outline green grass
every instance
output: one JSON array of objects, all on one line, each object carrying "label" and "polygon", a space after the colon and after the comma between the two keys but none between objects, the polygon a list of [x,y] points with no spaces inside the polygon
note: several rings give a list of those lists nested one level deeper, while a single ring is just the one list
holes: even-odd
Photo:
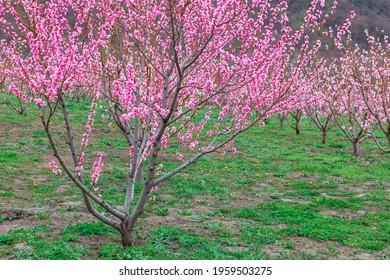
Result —
[{"label": "green grass", "polygon": [[86,223],[88,222],[81,223],[79,222],[74,225],[70,225],[65,228],[61,231],[62,234],[66,234],[83,235],[87,236],[102,235],[100,236],[106,235],[110,235],[114,230],[108,227],[104,226],[104,224],[100,222],[94,223]]},{"label": "green grass", "polygon": [[327,198],[323,196],[316,200],[315,201],[319,208],[326,209],[334,209],[339,210],[344,209],[357,210],[364,209],[365,203],[363,199],[359,198],[351,197],[344,200],[335,198]]},{"label": "green grass", "polygon": [[12,252],[12,259],[20,259],[24,260],[29,259],[40,260],[44,259],[57,260],[74,260],[81,259],[90,252],[89,249],[84,248],[80,245],[71,245],[65,242],[57,241],[52,242],[45,240],[41,240],[33,243],[33,249],[17,249]]},{"label": "green grass", "polygon": [[[17,221],[0,215],[0,225],[10,228],[0,236],[0,259],[331,259],[345,257],[353,260],[363,253],[374,259],[389,259],[390,237],[390,155],[380,153],[372,141],[364,142],[361,157],[353,156],[350,144],[335,127],[328,133],[328,144],[321,144],[321,135],[308,119],[302,119],[301,135],[286,126],[280,130],[278,118],[270,118],[264,128],[253,128],[235,139],[238,155],[209,155],[162,184],[154,196],[154,201],[149,201],[135,230],[136,246],[122,250],[118,232],[99,222],[93,222],[82,203],[80,192],[65,176],[53,175],[46,162],[54,159],[34,108],[29,107],[24,116],[19,116],[4,104],[0,104],[0,138],[0,212],[15,208],[23,210],[24,215]],[[86,150],[88,162],[85,170],[89,172],[98,152],[108,151],[102,176],[99,180],[100,192],[109,203],[121,206],[126,183],[127,143],[114,128],[100,118],[96,118],[95,125],[96,133],[91,134],[90,147]],[[76,132],[83,132],[86,120],[83,116],[89,111],[89,104],[75,102],[68,107]],[[174,148],[181,148],[174,145],[167,153],[166,172],[176,167]],[[53,121],[55,127],[64,126],[61,117],[56,115]],[[54,131],[57,140],[64,136],[59,128]],[[105,111],[98,108],[97,116]],[[67,147],[60,141],[61,150]],[[140,185],[136,186],[136,193],[140,192]]]},{"label": "green grass", "polygon": [[2,246],[7,245],[11,245],[20,242],[24,242],[28,244],[30,244],[34,241],[38,240],[40,236],[36,229],[32,228],[19,228],[21,229],[11,230],[5,235],[1,235],[0,238],[0,245]]}]

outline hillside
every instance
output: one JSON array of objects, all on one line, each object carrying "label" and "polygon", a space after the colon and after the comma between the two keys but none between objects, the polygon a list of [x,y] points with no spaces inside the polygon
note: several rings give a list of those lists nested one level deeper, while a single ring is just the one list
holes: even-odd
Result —
[{"label": "hillside", "polygon": [[[341,25],[345,19],[350,15],[350,11],[354,10],[356,12],[356,16],[351,27],[352,36],[354,41],[364,44],[366,39],[363,31],[367,28],[370,32],[370,34],[378,34],[382,29],[386,35],[390,35],[390,0],[339,0],[337,10],[334,16],[330,18],[329,25]],[[309,7],[311,0],[289,0],[289,12],[293,22],[299,23],[304,15],[304,11]],[[331,5],[334,0],[325,0]]]},{"label": "hillside", "polygon": [[[335,14],[329,19],[328,24],[329,26],[342,25],[345,19],[350,16],[350,13],[353,9],[356,13],[356,17],[353,21],[351,28],[353,40],[363,45],[365,44],[366,40],[364,30],[368,29],[373,36],[383,30],[385,34],[390,35],[390,0],[338,0],[338,7]],[[289,13],[291,25],[294,27],[298,27],[305,15],[305,11],[309,7],[312,0],[288,0],[289,6]],[[334,0],[325,0],[329,8]],[[0,39],[5,37],[1,29],[0,30]]]}]

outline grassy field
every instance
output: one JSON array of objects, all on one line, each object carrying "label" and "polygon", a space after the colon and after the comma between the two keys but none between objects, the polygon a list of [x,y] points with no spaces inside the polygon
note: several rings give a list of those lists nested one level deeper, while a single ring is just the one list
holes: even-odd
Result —
[{"label": "grassy field", "polygon": [[[122,250],[117,232],[97,221],[88,213],[82,202],[79,190],[70,183],[65,176],[57,176],[52,173],[47,164],[53,157],[40,124],[38,114],[30,107],[24,116],[20,116],[5,104],[0,104],[0,259],[390,259],[390,156],[380,153],[372,142],[364,142],[362,154],[359,158],[352,155],[351,146],[337,129],[330,130],[327,145],[321,144],[321,134],[307,119],[303,120],[301,134],[297,135],[287,126],[280,130],[277,117],[270,119],[264,128],[254,128],[236,139],[237,155],[218,156],[212,155],[202,158],[194,165],[164,183],[156,193],[156,200],[149,202],[136,231],[137,237],[137,246]],[[112,163],[104,168],[104,176],[99,182],[104,197],[110,202],[122,203],[122,196],[125,177],[123,171],[127,148],[114,130],[98,118],[91,151],[107,149],[112,153],[107,157]],[[88,111],[88,104],[76,103],[70,105],[70,112]],[[77,129],[82,129],[83,123],[76,123]]]}]

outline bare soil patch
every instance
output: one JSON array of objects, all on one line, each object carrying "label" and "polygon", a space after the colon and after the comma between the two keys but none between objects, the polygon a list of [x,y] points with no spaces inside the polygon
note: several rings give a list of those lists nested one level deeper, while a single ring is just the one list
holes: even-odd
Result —
[{"label": "bare soil patch", "polygon": [[334,217],[338,217],[350,219],[351,218],[361,217],[361,216],[365,215],[366,211],[360,210],[355,211],[351,210],[322,210],[318,212],[320,213],[329,216]]},{"label": "bare soil patch", "polygon": [[294,249],[287,249],[282,246],[282,244],[269,244],[265,245],[262,249],[266,254],[269,257],[273,259],[275,258],[279,259],[281,257],[286,256],[290,259],[302,259],[302,253],[308,256],[312,256],[316,259],[348,260],[354,258],[366,260],[373,260],[377,259],[377,255],[366,253],[360,253],[356,250],[352,249],[349,247],[341,245],[336,242],[330,241],[320,241],[309,238],[301,237],[292,237],[290,241],[294,243]]}]

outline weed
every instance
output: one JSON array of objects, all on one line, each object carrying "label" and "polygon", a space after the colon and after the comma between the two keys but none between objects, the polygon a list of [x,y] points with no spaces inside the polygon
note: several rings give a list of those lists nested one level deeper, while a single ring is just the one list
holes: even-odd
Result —
[{"label": "weed", "polygon": [[34,259],[57,260],[74,260],[81,259],[85,255],[89,254],[90,250],[79,245],[71,245],[64,242],[59,241],[51,242],[46,240],[42,240],[34,243]]},{"label": "weed", "polygon": [[115,231],[112,229],[100,222],[92,223],[81,223],[79,222],[74,225],[70,225],[65,228],[60,232],[63,234],[69,234],[84,235],[88,235],[92,236],[97,235],[110,235],[110,234]]},{"label": "weed", "polygon": [[291,241],[286,241],[288,242],[283,243],[283,247],[286,249],[292,250],[295,249],[295,243]]},{"label": "weed", "polygon": [[156,210],[156,215],[161,216],[168,216],[169,214],[169,210],[165,208],[160,208]]},{"label": "weed", "polygon": [[36,214],[39,219],[44,220],[49,219],[51,215],[49,212],[37,212]]},{"label": "weed", "polygon": [[230,231],[228,229],[223,223],[221,220],[220,222],[213,224],[209,225],[209,229],[212,234],[216,236],[225,237],[230,237],[231,235]]},{"label": "weed", "polygon": [[194,213],[193,212],[188,210],[184,210],[182,211],[178,211],[178,215],[183,216],[190,216]]},{"label": "weed", "polygon": [[273,228],[267,227],[254,226],[250,225],[247,224],[242,227],[241,231],[242,237],[241,235],[241,240],[246,243],[254,243],[258,245],[261,244],[263,245],[267,244],[274,243],[277,241],[282,239],[284,235],[282,232],[277,230]]}]

